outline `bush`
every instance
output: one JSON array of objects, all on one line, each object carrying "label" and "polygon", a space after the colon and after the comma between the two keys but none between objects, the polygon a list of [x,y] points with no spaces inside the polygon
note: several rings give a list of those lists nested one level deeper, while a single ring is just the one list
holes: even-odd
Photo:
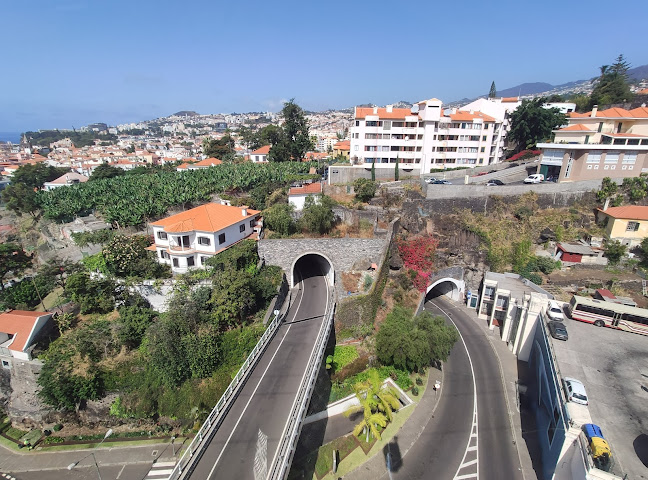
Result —
[{"label": "bush", "polygon": [[355,194],[356,199],[362,202],[367,202],[375,196],[377,188],[377,183],[371,180],[362,178],[358,178],[353,183]]},{"label": "bush", "polygon": [[411,391],[414,396],[418,396],[419,392],[419,390],[417,386],[413,386],[415,387],[412,387]]},{"label": "bush", "polygon": [[61,424],[55,424],[53,427],[53,431],[57,432],[61,430],[63,427],[63,425]]},{"label": "bush", "polygon": [[416,380],[416,385],[421,386],[423,385],[423,381],[421,377],[417,377]]}]

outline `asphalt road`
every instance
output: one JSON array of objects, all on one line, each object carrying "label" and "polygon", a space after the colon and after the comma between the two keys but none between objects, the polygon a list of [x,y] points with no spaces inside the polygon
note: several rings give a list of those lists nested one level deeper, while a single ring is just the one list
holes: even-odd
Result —
[{"label": "asphalt road", "polygon": [[[443,297],[439,297],[426,304],[426,309],[436,314],[449,314],[462,336],[472,360],[477,390],[479,476],[482,480],[523,479],[519,458],[513,441],[514,437],[512,432],[498,360],[488,339],[470,317]],[[460,448],[461,443],[455,443],[454,448]],[[450,381],[446,380],[446,389]],[[440,476],[436,478],[454,478]],[[452,353],[457,349],[456,344]]]},{"label": "asphalt road", "polygon": [[316,271],[304,271],[300,289],[292,304],[285,322],[279,329],[216,433],[202,455],[191,476],[191,480],[236,479],[244,480],[264,478],[274,459],[299,387],[305,374],[306,365],[311,353],[327,308],[327,291],[325,278]]}]

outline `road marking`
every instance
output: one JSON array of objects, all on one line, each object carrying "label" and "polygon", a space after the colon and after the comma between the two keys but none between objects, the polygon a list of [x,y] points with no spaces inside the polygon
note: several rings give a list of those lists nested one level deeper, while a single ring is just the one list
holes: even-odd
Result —
[{"label": "road marking", "polygon": [[[463,336],[459,330],[456,324],[448,312],[435,303],[430,302],[445,315],[452,323],[456,329],[464,346],[469,362],[471,370],[473,383],[473,401],[474,405],[473,414],[473,420],[470,433],[462,461],[454,476],[454,480],[458,480],[472,478],[479,479],[479,466],[478,461],[479,457],[478,442],[478,422],[477,399],[477,394],[476,381],[472,359]],[[468,472],[460,474],[461,470],[474,466],[477,472]],[[474,455],[474,459],[467,460],[468,456],[472,457]]]},{"label": "road marking", "polygon": [[[175,466],[175,462],[157,462],[152,465],[151,469],[146,476],[144,480],[168,480],[173,470],[173,466]],[[117,477],[118,480],[122,472],[125,466],[124,466]]]},{"label": "road marking", "polygon": [[259,429],[257,437],[256,452],[255,454],[253,471],[255,480],[265,479],[267,475],[267,436]]},{"label": "road marking", "polygon": [[[269,362],[250,397],[243,410],[236,422],[231,432],[221,450],[207,478],[211,479],[216,467],[236,430],[255,395],[272,363],[292,326],[293,325],[289,325],[284,335]],[[296,311],[295,312],[299,310],[303,297],[303,290]]]},{"label": "road marking", "polygon": [[124,470],[126,465],[123,465],[116,478],[116,480],[119,480]]}]

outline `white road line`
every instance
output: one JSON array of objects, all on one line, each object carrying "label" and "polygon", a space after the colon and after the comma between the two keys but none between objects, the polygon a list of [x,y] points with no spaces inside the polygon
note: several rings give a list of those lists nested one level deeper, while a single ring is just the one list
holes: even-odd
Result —
[{"label": "white road line", "polygon": [[116,478],[116,480],[119,480],[124,470],[126,465],[123,465]]},{"label": "white road line", "polygon": [[[278,445],[272,460],[270,464],[273,468],[277,459],[281,445],[281,440]],[[290,416],[287,420],[281,435],[280,439],[283,439],[285,437],[290,421]],[[328,281],[325,275],[324,278],[327,288],[327,294],[325,312],[324,319],[328,310],[328,303],[329,299],[328,294]],[[298,398],[296,394],[290,410],[290,414],[293,412]],[[308,373],[308,369],[306,369],[299,384],[300,388],[303,383],[305,378]],[[311,359],[314,352],[317,346],[317,340],[312,348],[311,353],[308,358]],[[296,311],[296,313],[299,309],[299,306]],[[318,338],[319,336],[319,329],[318,331]],[[271,474],[272,470],[268,473]],[[303,293],[302,296],[303,299]]]},{"label": "white road line", "polygon": [[[231,432],[221,450],[207,478],[211,479],[216,467],[222,456],[232,437],[255,395],[272,363],[292,326],[293,325],[289,325],[275,352],[271,358],[258,383],[251,395],[242,412],[236,422]],[[296,310],[298,311],[303,298],[303,290]]]},{"label": "white road line", "polygon": [[[470,354],[465,341],[455,322],[445,310],[439,306],[433,303],[454,325],[458,333],[466,351],[468,357],[472,375],[474,396],[473,399],[474,404],[473,421],[471,429],[471,433],[469,437],[464,455],[460,466],[455,474],[455,480],[463,478],[478,478],[479,470],[478,460],[479,456],[478,445],[477,401],[477,393],[476,382],[473,364]],[[477,473],[473,476],[467,477],[463,475],[459,476],[459,471],[464,467],[464,463],[469,451],[471,441],[474,436],[475,442],[476,459],[469,464],[475,463],[477,467]]]},{"label": "white road line", "polygon": [[454,477],[454,480],[460,480],[472,478],[478,478],[477,474],[475,473],[471,473],[473,474],[468,474],[457,476]]}]

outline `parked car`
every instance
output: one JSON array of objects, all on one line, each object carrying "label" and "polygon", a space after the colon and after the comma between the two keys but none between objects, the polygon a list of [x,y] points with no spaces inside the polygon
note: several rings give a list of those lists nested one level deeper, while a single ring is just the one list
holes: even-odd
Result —
[{"label": "parked car", "polygon": [[536,183],[540,183],[545,180],[544,179],[544,175],[542,174],[533,174],[528,176],[528,177],[524,179],[524,183],[534,184]]},{"label": "parked car", "polygon": [[431,183],[436,184],[451,185],[451,182],[447,180],[438,179],[440,180],[436,180],[433,182]]},{"label": "parked car", "polygon": [[486,186],[500,186],[505,184],[500,180],[496,179],[492,179],[486,183]]},{"label": "parked car", "polygon": [[568,333],[566,328],[564,324],[556,321],[552,321],[547,323],[551,336],[556,339],[565,341],[568,340]]},{"label": "parked car", "polygon": [[568,401],[570,401],[584,405],[588,405],[588,399],[585,388],[582,382],[576,379],[569,377],[564,377],[563,382],[567,397]]},{"label": "parked car", "polygon": [[437,179],[434,177],[427,177],[429,178],[425,178],[425,182],[429,184],[430,184],[434,183]]},{"label": "parked car", "polygon": [[560,304],[554,300],[550,300],[547,309],[547,315],[550,320],[555,321],[562,322],[564,319],[563,311]]}]

